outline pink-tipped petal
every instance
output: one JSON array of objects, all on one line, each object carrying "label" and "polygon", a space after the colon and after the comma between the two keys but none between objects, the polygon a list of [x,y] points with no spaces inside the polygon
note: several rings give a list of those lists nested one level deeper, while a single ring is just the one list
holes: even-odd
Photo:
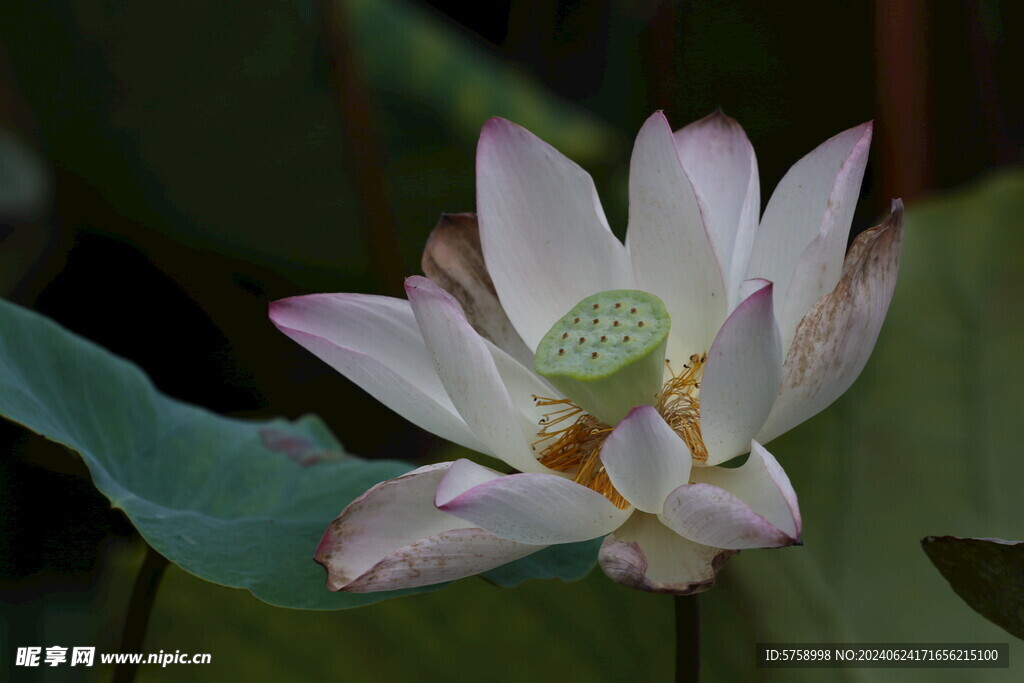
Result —
[{"label": "pink-tipped petal", "polygon": [[840,276],[851,223],[865,169],[872,133],[871,122],[848,130],[828,140],[794,165],[782,180],[769,201],[755,239],[748,277],[770,279],[776,286],[776,314],[780,327],[784,351],[788,349],[798,322],[818,298],[833,289]]},{"label": "pink-tipped petal", "polygon": [[696,470],[693,475],[693,482],[714,485],[729,492],[744,502],[755,512],[795,542],[801,541],[802,523],[796,494],[785,471],[769,451],[756,441],[752,441],[750,455],[746,463],[737,468],[712,467]]},{"label": "pink-tipped petal", "polygon": [[482,573],[539,551],[546,547],[521,544],[505,539],[479,528],[467,528],[448,531],[418,540],[386,556],[370,569],[342,589],[347,592],[362,593],[438,584]]},{"label": "pink-tipped petal", "polygon": [[540,545],[581,541],[605,535],[620,526],[633,509],[620,510],[601,494],[558,475],[529,473],[490,478],[495,473],[469,461],[459,461],[451,474],[452,481],[445,480],[438,489],[435,501],[438,508],[502,537],[522,543]]},{"label": "pink-tipped petal", "polygon": [[753,289],[752,293],[736,308],[723,325],[709,351],[701,383],[701,432],[709,455],[705,465],[715,465],[747,451],[752,438],[762,426],[772,408],[781,376],[782,357],[778,330],[772,310],[772,284],[759,280],[755,288],[745,285],[744,290]]},{"label": "pink-tipped petal", "polygon": [[599,564],[609,578],[629,587],[650,592],[678,595],[688,595],[706,591],[712,587],[717,573],[727,559],[738,552],[703,545],[687,540],[666,527],[653,515],[636,512],[624,525],[606,538],[599,552]]},{"label": "pink-tipped petal", "polygon": [[442,463],[422,468],[376,486],[351,503],[329,526],[314,557],[328,572],[327,586],[332,591],[373,592],[427,585],[449,581],[479,573],[540,550],[543,546],[523,545],[467,525],[465,521],[437,510],[433,504],[435,489],[453,463]]},{"label": "pink-tipped petal", "polygon": [[683,536],[699,543],[733,549],[780,547],[800,542],[802,524],[795,493],[785,472],[769,452],[756,442],[752,442],[750,457],[740,468],[696,468],[692,474],[695,483],[681,486],[669,495],[661,519],[667,526]]},{"label": "pink-tipped petal", "polygon": [[490,119],[482,130],[477,153],[477,202],[483,251],[487,266],[503,308],[528,347],[533,350],[553,323],[584,298],[600,291],[634,287],[632,274],[625,248],[610,231],[590,176],[570,160],[526,130],[504,119]]},{"label": "pink-tipped petal", "polygon": [[721,260],[720,264],[728,292],[730,311],[741,299],[737,298],[738,285],[745,279],[760,211],[760,193],[757,162],[753,147],[741,126],[733,119],[720,111],[716,112],[677,131],[674,136],[682,163],[705,207],[708,233]]},{"label": "pink-tipped petal", "polygon": [[439,378],[408,302],[388,297],[356,294],[317,294],[280,300],[270,304],[270,319],[281,331],[403,417],[424,429],[474,450],[486,450],[485,446],[475,437],[454,406]]},{"label": "pink-tipped petal", "polygon": [[502,307],[484,260],[476,215],[471,213],[443,214],[427,241],[421,262],[424,273],[460,302],[469,322],[480,335],[491,341],[521,363],[532,364],[533,354],[521,339]]},{"label": "pink-tipped petal", "polygon": [[615,427],[603,444],[600,457],[616,490],[639,510],[656,514],[661,512],[667,495],[678,486],[689,480],[692,457],[685,443],[665,422],[654,407],[645,405],[636,407]]},{"label": "pink-tipped petal", "polygon": [[716,486],[698,483],[681,486],[667,499],[664,511],[659,517],[665,525],[680,535],[698,543],[731,549],[769,548],[790,545],[795,541],[755,512],[741,499],[729,492]]},{"label": "pink-tipped petal", "polygon": [[[427,346],[430,350],[436,372],[457,410],[477,438],[487,447],[487,451],[520,471],[547,471],[536,459],[527,436],[536,428],[516,406],[501,377],[488,344],[469,324],[459,303],[436,284],[424,277],[415,276],[407,279],[406,290],[414,313]],[[515,398],[526,405],[532,403],[529,394]]]},{"label": "pink-tipped petal", "polygon": [[662,113],[658,112],[647,119],[636,140],[631,161],[629,185],[629,223],[627,242],[639,288],[660,296],[673,322],[667,352],[669,360],[681,362],[694,353],[707,349],[727,312],[727,295],[719,258],[709,238],[705,211],[681,162],[669,123]]},{"label": "pink-tipped petal", "polygon": [[800,323],[786,358],[781,385],[771,414],[757,436],[758,441],[767,442],[813,416],[828,406],[847,390],[863,369],[875,345],[893,293],[898,273],[903,235],[903,206],[901,200],[893,200],[891,215],[880,225],[861,233],[853,243],[845,261],[842,277],[832,292],[818,300]]}]

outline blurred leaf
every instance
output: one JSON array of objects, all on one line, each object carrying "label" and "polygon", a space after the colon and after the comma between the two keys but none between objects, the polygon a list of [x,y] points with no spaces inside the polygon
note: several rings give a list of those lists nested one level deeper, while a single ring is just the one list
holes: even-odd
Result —
[{"label": "blurred leaf", "polygon": [[950,536],[935,537],[931,536],[921,540],[923,549],[937,569],[949,582],[955,592],[977,612],[1019,638],[1024,639],[1024,543],[986,538],[961,538]]},{"label": "blurred leaf", "polygon": [[310,558],[327,524],[345,505],[375,483],[410,470],[410,465],[393,461],[366,461],[345,455],[318,418],[309,416],[292,423],[281,420],[261,422],[224,418],[159,394],[139,369],[40,316],[0,300],[0,414],[80,453],[91,471],[95,485],[128,516],[152,547],[187,571],[215,583],[247,589],[262,600],[276,605],[316,609],[335,609],[371,603],[391,595],[361,596],[329,593],[324,586],[324,573]]},{"label": "blurred leaf", "polygon": [[[39,123],[48,154],[61,174],[62,202],[79,213],[74,218],[96,230],[127,237],[157,261],[169,258],[162,237],[239,260],[238,267],[259,283],[264,269],[309,291],[366,288],[371,274],[357,222],[359,199],[346,158],[350,151],[329,84],[329,69],[316,2],[275,1],[258,5],[182,0],[172,12],[159,3],[111,3],[106,0],[56,0],[49,5],[0,2],[0,23],[20,27],[4,38],[27,99],[41,115]],[[590,113],[562,99],[442,19],[411,2],[356,2],[343,7],[357,65],[364,79],[385,159],[372,160],[383,165],[406,266],[412,273],[427,235],[442,212],[472,210],[474,203],[472,151],[482,123],[493,114],[511,117],[586,166],[605,161],[622,148],[615,130]],[[181,274],[187,281],[192,260]]]},{"label": "blurred leaf", "polygon": [[[0,300],[0,414],[80,453],[90,468],[96,487],[129,516],[145,539],[161,554],[191,573],[215,583],[247,589],[262,600],[277,606],[314,609],[338,609],[372,603],[386,598],[436,589],[432,587],[363,595],[327,592],[322,569],[312,562],[312,553],[326,526],[346,504],[378,482],[411,470],[410,464],[383,460],[366,461],[346,454],[320,419],[310,415],[291,423],[281,420],[262,422],[228,419],[161,395],[137,367],[68,332],[43,317]],[[598,541],[554,546],[488,574],[499,585],[515,585],[533,577],[579,579],[595,565]]]},{"label": "blurred leaf", "polygon": [[560,578],[564,580],[576,580],[588,574],[596,565],[598,553],[603,537],[589,541],[551,546],[528,556],[486,572],[483,576],[500,586],[511,587],[516,586],[530,578]]},{"label": "blurred leaf", "polygon": [[524,126],[581,165],[591,165],[608,158],[619,142],[614,131],[592,114],[553,95],[525,73],[474,42],[451,26],[409,0],[344,0],[342,4],[350,19],[345,27],[357,46],[359,64],[365,71],[367,81],[375,88],[391,91],[421,103],[449,120],[451,128],[464,140],[474,143],[484,122],[492,116],[503,116]]},{"label": "blurred leaf", "polygon": [[[1024,436],[1019,393],[1024,380],[1020,351],[1024,346],[1024,275],[1019,260],[1024,251],[1024,169],[1007,168],[970,187],[908,206],[901,271],[892,306],[871,359],[853,388],[830,408],[768,446],[786,469],[800,498],[805,547],[743,553],[728,564],[705,615],[705,655],[711,663],[706,680],[820,681],[814,670],[755,670],[752,650],[756,642],[1004,642],[1006,633],[985,620],[965,618],[962,605],[918,549],[918,541],[937,527],[965,537],[979,529],[1008,539],[1019,535],[1024,460],[1017,455]],[[831,680],[972,681],[971,674],[925,669],[896,671],[836,669]],[[1019,671],[986,670],[986,681],[1018,680]],[[1024,643],[1012,641],[1010,658],[1024,658]]]}]

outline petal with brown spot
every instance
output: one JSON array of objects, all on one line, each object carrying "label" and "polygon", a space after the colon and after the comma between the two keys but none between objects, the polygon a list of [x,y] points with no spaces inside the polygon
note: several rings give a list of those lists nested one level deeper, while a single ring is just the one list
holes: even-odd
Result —
[{"label": "petal with brown spot", "polygon": [[470,323],[476,331],[522,363],[532,366],[533,356],[516,331],[501,305],[484,261],[476,215],[472,213],[443,214],[427,241],[421,263],[425,275],[459,301]]},{"label": "petal with brown spot", "polygon": [[771,414],[756,438],[760,443],[766,443],[823,410],[847,390],[863,369],[873,349],[890,303],[897,278],[903,237],[903,203],[896,198],[889,217],[881,224],[864,232],[856,238],[845,259],[841,278],[833,291],[819,299],[800,322],[784,365],[781,385]]}]

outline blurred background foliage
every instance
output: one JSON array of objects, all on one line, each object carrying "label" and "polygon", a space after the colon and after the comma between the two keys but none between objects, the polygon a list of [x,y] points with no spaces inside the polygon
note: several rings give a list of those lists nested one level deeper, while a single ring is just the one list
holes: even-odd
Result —
[{"label": "blurred background foliage", "polygon": [[[1024,186],[1018,169],[989,170],[1021,161],[1024,6],[1009,1],[817,3],[526,0],[470,4],[444,0],[264,0],[159,4],[105,0],[45,0],[0,4],[0,296],[32,307],[143,367],[164,393],[235,416],[319,413],[352,453],[420,462],[447,458],[448,447],[407,424],[276,332],[265,318],[268,300],[315,291],[395,292],[418,267],[422,245],[441,212],[474,208],[473,152],[478,129],[490,115],[505,115],[539,134],[593,173],[614,230],[623,233],[631,137],[651,111],[662,108],[677,127],[720,107],[743,123],[757,151],[765,200],[788,166],[832,134],[874,117],[875,144],[853,230],[868,228],[895,195],[906,199],[909,213],[904,265],[890,317],[864,377],[832,409],[772,445],[800,495],[808,545],[801,549],[741,554],[704,599],[707,680],[975,680],[970,671],[752,671],[753,643],[761,641],[1006,641],[1010,638],[963,605],[919,550],[917,539],[928,534],[1022,538],[1020,441],[1021,243]],[[242,672],[254,680],[318,679],[663,680],[670,677],[673,641],[669,601],[616,587],[597,573],[578,583],[535,581],[504,591],[472,578],[439,591],[354,611],[320,614],[273,609],[243,592],[212,586],[172,568],[159,592],[149,649],[213,652],[214,666],[141,671],[142,680],[218,680]],[[129,524],[94,490],[80,460],[5,423],[0,426],[0,677],[7,678],[15,645],[90,644],[114,652],[140,545]],[[73,681],[68,667],[30,673]],[[1012,669],[985,677],[1015,680]]]}]

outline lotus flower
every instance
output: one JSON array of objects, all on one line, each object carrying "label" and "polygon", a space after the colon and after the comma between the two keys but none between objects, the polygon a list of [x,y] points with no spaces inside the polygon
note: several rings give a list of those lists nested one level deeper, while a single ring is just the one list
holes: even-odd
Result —
[{"label": "lotus flower", "polygon": [[[478,214],[444,216],[428,242],[423,261],[426,276],[406,280],[408,300],[357,294],[324,294],[290,298],[271,304],[271,319],[281,330],[410,421],[451,441],[501,460],[518,473],[503,474],[465,459],[423,467],[374,487],[349,505],[327,529],[315,558],[327,568],[329,589],[362,592],[426,585],[477,574],[552,545],[604,537],[598,560],[605,573],[618,582],[647,591],[687,594],[709,589],[722,562],[741,549],[799,544],[802,526],[796,495],[782,467],[762,445],[825,408],[853,383],[874,346],[895,285],[901,243],[902,205],[896,200],[887,222],[860,235],[843,259],[871,136],[871,123],[842,132],[796,163],[775,190],[760,221],[759,175],[752,146],[737,122],[719,112],[673,133],[665,117],[657,112],[642,127],[633,150],[629,187],[629,224],[625,246],[611,233],[589,175],[548,145],[509,121],[494,118],[484,126],[477,154]],[[721,465],[750,452],[741,467]]]}]

